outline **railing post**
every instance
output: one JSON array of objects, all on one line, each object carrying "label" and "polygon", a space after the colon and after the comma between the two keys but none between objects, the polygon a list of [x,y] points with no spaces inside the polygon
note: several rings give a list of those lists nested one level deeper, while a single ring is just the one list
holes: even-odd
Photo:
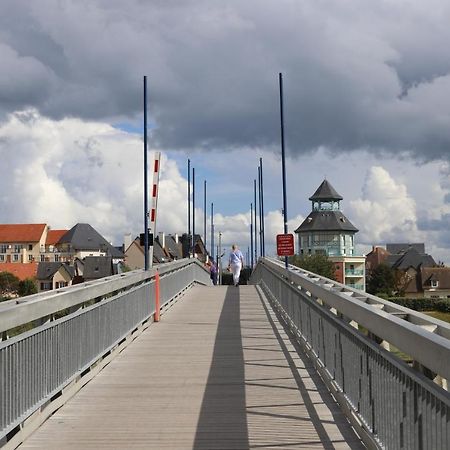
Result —
[{"label": "railing post", "polygon": [[159,273],[160,272],[156,271],[155,278],[155,305],[154,322],[159,322],[160,320],[160,278]]}]

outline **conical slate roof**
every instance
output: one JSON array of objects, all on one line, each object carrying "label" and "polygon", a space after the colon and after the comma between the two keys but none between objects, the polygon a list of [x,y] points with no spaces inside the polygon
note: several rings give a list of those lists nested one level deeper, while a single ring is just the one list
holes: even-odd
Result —
[{"label": "conical slate roof", "polygon": [[299,227],[295,231],[295,233],[310,231],[334,231],[341,232],[345,231],[353,233],[358,232],[358,229],[345,217],[341,211],[312,211]]},{"label": "conical slate roof", "polygon": [[322,201],[333,200],[337,201],[339,200],[343,200],[343,197],[339,194],[337,192],[329,182],[325,179],[318,188],[315,192],[308,200],[315,201]]}]

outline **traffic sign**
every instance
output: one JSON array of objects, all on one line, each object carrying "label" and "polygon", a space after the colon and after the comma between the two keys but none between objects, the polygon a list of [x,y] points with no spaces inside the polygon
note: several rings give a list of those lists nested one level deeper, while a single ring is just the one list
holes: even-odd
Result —
[{"label": "traffic sign", "polygon": [[295,251],[294,250],[294,238],[293,234],[287,233],[289,234],[278,234],[276,238],[277,244],[277,255],[280,256],[290,256],[294,255]]}]

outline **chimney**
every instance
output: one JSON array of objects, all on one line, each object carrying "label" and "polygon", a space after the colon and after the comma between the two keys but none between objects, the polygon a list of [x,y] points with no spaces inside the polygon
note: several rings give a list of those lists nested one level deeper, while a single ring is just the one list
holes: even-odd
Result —
[{"label": "chimney", "polygon": [[132,242],[131,233],[129,233],[124,235],[124,251],[126,251],[128,249]]},{"label": "chimney", "polygon": [[176,232],[173,236],[176,243],[178,244],[179,242],[179,237],[177,233]]},{"label": "chimney", "polygon": [[165,236],[164,232],[159,232],[158,235],[158,239],[160,244],[162,248],[165,248]]}]

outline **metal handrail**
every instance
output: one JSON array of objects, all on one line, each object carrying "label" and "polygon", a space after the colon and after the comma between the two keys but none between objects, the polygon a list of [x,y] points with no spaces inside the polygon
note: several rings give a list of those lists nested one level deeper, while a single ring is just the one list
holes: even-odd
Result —
[{"label": "metal handrail", "polygon": [[[418,370],[413,369],[397,357],[380,346],[378,342],[385,340],[407,353],[421,366],[431,370],[447,380],[450,375],[450,328],[448,324],[293,266],[285,269],[281,262],[273,259],[264,258],[259,260],[251,279],[252,283],[259,284],[286,321],[326,383],[341,405],[344,412],[361,435],[366,444],[373,448],[412,448],[429,449],[450,447],[450,394]],[[369,331],[369,337],[351,325],[361,325]]]},{"label": "metal handrail", "polygon": [[138,329],[150,323],[156,307],[155,296],[155,275],[157,270],[160,275],[160,308],[164,308],[195,282],[207,285],[211,284],[209,273],[197,259],[186,259],[162,265],[150,271],[139,270],[45,293],[1,304],[0,315],[1,330],[8,330],[17,326],[48,317],[69,307],[69,314],[55,320],[48,321],[35,328],[0,342],[0,446],[6,442],[13,433],[21,431],[21,425],[26,419],[63,393],[66,388],[74,382],[78,383],[81,378],[120,345],[125,345]]},{"label": "metal handrail", "polygon": [[156,266],[148,271],[141,269],[128,272],[54,290],[41,292],[37,294],[6,301],[0,303],[0,333],[30,322],[49,316],[65,309],[75,307],[93,299],[99,299],[114,292],[129,288],[152,279],[158,270],[161,277],[180,268],[190,264],[194,264],[203,267],[199,260],[187,258]]}]

